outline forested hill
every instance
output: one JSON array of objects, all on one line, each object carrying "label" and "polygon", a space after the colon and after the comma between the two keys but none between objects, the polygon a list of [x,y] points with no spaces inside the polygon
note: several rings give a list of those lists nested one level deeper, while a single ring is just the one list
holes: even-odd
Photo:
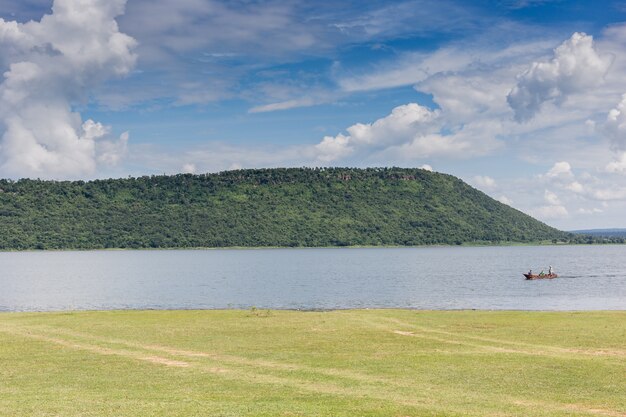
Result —
[{"label": "forested hill", "polygon": [[61,182],[34,180],[0,181],[0,249],[123,248],[140,248],[305,246],[460,244],[468,242],[525,242],[545,240],[569,240],[572,235],[556,230],[518,211],[496,201],[453,176],[416,169],[383,168],[379,169],[301,168],[228,171],[216,174],[160,176],[89,181]]}]

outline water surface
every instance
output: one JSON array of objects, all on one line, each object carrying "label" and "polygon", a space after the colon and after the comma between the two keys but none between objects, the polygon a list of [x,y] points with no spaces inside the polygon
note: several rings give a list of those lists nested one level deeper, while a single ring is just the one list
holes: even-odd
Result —
[{"label": "water surface", "polygon": [[[42,311],[88,309],[204,309],[229,308],[330,309],[357,308],[588,310],[626,309],[626,245],[607,246],[438,247],[416,248],[200,250],[49,252],[24,252],[0,253],[0,311]],[[551,264],[561,277],[554,280],[525,281],[521,274],[531,268],[537,272]]]}]

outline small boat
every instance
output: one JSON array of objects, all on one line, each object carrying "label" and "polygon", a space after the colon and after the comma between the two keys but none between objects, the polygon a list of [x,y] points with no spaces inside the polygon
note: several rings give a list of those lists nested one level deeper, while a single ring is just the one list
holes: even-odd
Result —
[{"label": "small boat", "polygon": [[527,280],[544,279],[551,279],[556,278],[559,276],[555,273],[550,273],[552,274],[523,274],[524,276]]}]

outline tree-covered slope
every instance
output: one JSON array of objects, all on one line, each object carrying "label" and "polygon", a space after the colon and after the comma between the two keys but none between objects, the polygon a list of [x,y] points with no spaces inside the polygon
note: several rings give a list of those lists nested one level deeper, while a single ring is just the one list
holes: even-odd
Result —
[{"label": "tree-covered slope", "polygon": [[169,247],[405,245],[437,244],[458,244],[468,242],[524,242],[544,240],[567,240],[571,237],[493,199],[452,176],[415,169],[384,168],[378,169],[302,169],[231,170],[219,174],[159,176],[91,181],[61,182],[33,180],[0,181],[0,249],[114,248]]}]

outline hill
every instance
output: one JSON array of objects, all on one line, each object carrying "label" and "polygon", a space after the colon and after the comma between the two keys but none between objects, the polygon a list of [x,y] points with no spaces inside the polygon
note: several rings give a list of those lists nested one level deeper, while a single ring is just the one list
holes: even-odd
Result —
[{"label": "hill", "polygon": [[46,249],[229,247],[296,247],[367,245],[411,245],[516,242],[571,239],[573,235],[561,232],[487,196],[453,176],[416,169],[382,168],[358,169],[332,168],[295,168],[228,171],[216,174],[160,176],[84,181],[0,180],[0,250]]}]

